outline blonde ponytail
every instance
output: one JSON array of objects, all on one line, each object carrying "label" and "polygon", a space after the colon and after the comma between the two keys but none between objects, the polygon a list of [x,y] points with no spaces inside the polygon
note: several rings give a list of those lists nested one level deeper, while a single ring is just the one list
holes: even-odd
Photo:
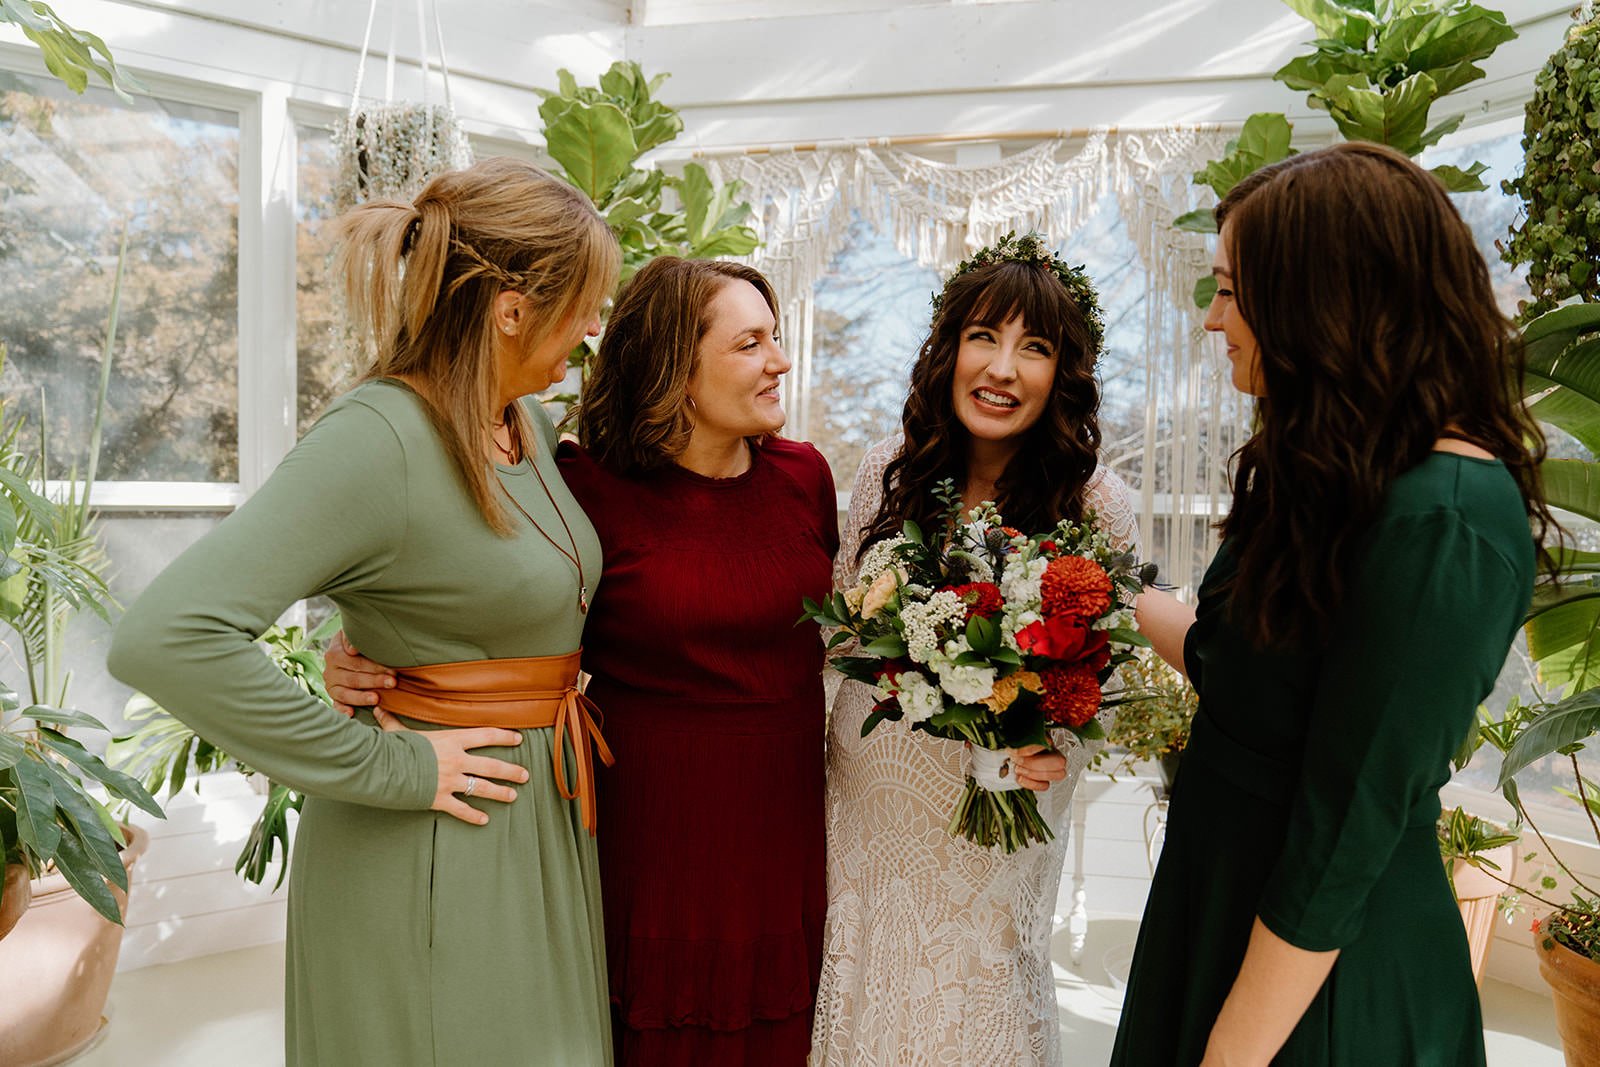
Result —
[{"label": "blonde ponytail", "polygon": [[493,420],[514,421],[528,447],[536,440],[519,403],[498,411],[492,314],[495,297],[509,289],[525,299],[530,327],[517,334],[525,355],[579,315],[592,314],[617,285],[621,251],[605,222],[582,193],[529,163],[500,156],[433,178],[412,203],[389,200],[360,205],[338,220],[339,274],[343,277],[352,321],[370,330],[374,353],[361,378],[399,377],[422,384],[430,417],[487,522],[504,535],[513,530],[483,451],[483,440]]}]

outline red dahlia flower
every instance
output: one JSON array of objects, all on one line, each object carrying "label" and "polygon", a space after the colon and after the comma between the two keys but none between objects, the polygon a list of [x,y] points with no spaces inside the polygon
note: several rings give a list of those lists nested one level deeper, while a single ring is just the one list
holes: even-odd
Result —
[{"label": "red dahlia flower", "polygon": [[1095,673],[1087,664],[1048,667],[1040,672],[1046,689],[1040,703],[1049,724],[1081,727],[1094,717],[1101,705],[1101,689]]},{"label": "red dahlia flower", "polygon": [[1003,607],[1003,597],[997,585],[987,582],[978,582],[947,587],[958,596],[966,606],[966,618],[970,619],[976,616],[989,616],[1000,612]]},{"label": "red dahlia flower", "polygon": [[1043,613],[1047,616],[1066,614],[1092,620],[1104,614],[1111,606],[1112,582],[1105,570],[1093,560],[1079,556],[1063,556],[1050,561],[1041,581],[1041,590]]}]

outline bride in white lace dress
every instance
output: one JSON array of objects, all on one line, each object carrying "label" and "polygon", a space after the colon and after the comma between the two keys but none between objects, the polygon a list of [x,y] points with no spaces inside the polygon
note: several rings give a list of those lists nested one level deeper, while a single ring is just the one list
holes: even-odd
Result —
[{"label": "bride in white lace dress", "polygon": [[[1090,753],[1063,730],[1053,735],[1066,754],[1064,777],[1036,797],[1055,839],[1011,855],[951,836],[945,826],[965,783],[965,746],[887,723],[862,739],[861,726],[875,703],[869,686],[844,680],[832,707],[827,753],[828,907],[823,964],[813,1034],[813,1065],[1054,1065],[1060,1062],[1059,1026],[1049,954],[1052,917],[1065,856],[1071,795]],[[1100,340],[1098,308],[1086,279],[1025,239],[983,252],[948,282],[913,374],[902,433],[871,448],[860,467],[835,567],[835,586],[853,585],[859,549],[913,519],[929,530],[939,509],[929,490],[939,477],[956,476],[967,505],[994,499],[1009,523],[1032,533],[1091,510],[1118,545],[1138,548],[1134,513],[1125,483],[1096,463],[1098,391],[1093,371]],[[1042,755],[1018,766],[1022,781],[1031,762],[1038,778],[1061,776],[1061,756]]]}]

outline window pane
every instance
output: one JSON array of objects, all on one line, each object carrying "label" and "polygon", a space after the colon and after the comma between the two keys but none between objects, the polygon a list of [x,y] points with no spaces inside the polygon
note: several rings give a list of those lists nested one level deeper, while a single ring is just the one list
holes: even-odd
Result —
[{"label": "window pane", "polygon": [[297,435],[305,433],[335,397],[348,388],[353,372],[347,346],[341,343],[337,328],[337,286],[331,266],[330,224],[333,218],[334,154],[328,129],[302,125],[297,128],[298,148],[297,185]]},{"label": "window pane", "polygon": [[142,97],[130,105],[97,88],[77,97],[53,80],[0,72],[0,309],[0,337],[8,351],[0,387],[14,406],[29,413],[28,445],[38,447],[37,426],[46,425],[51,473],[84,465],[120,234],[126,226],[128,249],[99,473],[102,479],[234,482],[238,480],[237,304],[239,124],[235,113]]},{"label": "window pane", "polygon": [[[808,438],[828,460],[839,492],[849,492],[861,460],[871,445],[898,432],[911,370],[931,319],[930,296],[939,286],[938,274],[900,255],[891,240],[855,214],[844,250],[835,257],[828,274],[816,282],[812,379],[800,389],[806,411],[792,412],[788,434]],[[792,353],[800,338],[782,338]]]}]

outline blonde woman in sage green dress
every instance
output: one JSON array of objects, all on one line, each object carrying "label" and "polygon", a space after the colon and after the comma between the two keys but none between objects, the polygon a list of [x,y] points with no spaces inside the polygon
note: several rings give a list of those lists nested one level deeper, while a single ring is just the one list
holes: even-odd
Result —
[{"label": "blonde woman in sage green dress", "polygon": [[298,599],[331,596],[354,643],[393,665],[460,665],[481,675],[488,662],[575,653],[602,562],[597,538],[554,466],[556,434],[539,407],[517,401],[563,376],[566,353],[589,331],[617,278],[619,255],[612,235],[584,197],[531,165],[497,158],[432,180],[413,203],[379,202],[358,207],[343,221],[344,263],[353,308],[371,321],[378,355],[362,383],[333,405],[253,497],[165,571],[125,615],[110,655],[110,669],[248,765],[306,793],[290,874],[287,985],[287,1062],[292,1065],[609,1064],[612,1053],[589,775],[589,718],[575,695],[556,696],[574,729],[439,728],[430,721],[346,717],[299,691],[251,643]]}]

